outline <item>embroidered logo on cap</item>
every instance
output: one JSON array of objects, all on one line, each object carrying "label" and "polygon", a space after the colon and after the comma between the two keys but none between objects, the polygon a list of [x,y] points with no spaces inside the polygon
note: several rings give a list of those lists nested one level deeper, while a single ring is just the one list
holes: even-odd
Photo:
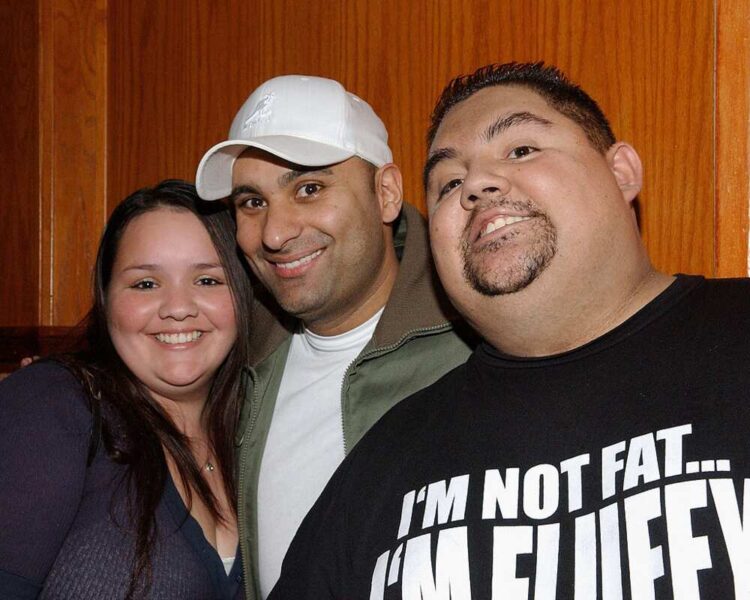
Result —
[{"label": "embroidered logo on cap", "polygon": [[260,100],[253,111],[243,123],[243,132],[246,132],[254,126],[262,122],[265,122],[269,120],[271,115],[271,106],[275,97],[275,93],[269,93]]}]

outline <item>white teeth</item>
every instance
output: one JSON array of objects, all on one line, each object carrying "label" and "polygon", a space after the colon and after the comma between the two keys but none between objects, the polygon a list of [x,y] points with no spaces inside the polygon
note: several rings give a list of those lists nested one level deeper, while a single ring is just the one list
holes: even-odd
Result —
[{"label": "white teeth", "polygon": [[322,253],[322,248],[312,253],[299,259],[286,263],[275,263],[275,266],[280,269],[287,269],[291,270],[309,262]]},{"label": "white teeth", "polygon": [[156,339],[162,343],[171,344],[182,344],[195,341],[202,336],[202,332],[198,331],[193,331],[191,332],[167,334],[169,333],[159,333],[155,335]]},{"label": "white teeth", "polygon": [[499,217],[488,223],[482,230],[479,236],[480,238],[502,227],[527,220],[531,217],[511,216],[509,217]]}]

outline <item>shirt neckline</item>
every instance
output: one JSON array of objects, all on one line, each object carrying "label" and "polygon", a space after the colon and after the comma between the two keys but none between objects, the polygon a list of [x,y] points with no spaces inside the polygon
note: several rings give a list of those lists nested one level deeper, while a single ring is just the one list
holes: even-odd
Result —
[{"label": "shirt neckline", "polygon": [[208,572],[215,589],[221,598],[231,598],[235,596],[237,586],[241,584],[241,563],[239,545],[235,553],[235,561],[229,573],[226,573],[223,561],[218,552],[207,540],[200,525],[188,511],[170,474],[168,472],[165,484],[163,499],[172,515],[179,530],[191,547],[198,555]]},{"label": "shirt neckline", "polygon": [[365,322],[348,331],[337,335],[329,336],[325,336],[314,333],[303,326],[297,335],[302,336],[304,343],[317,352],[334,352],[343,351],[361,346],[367,343],[371,337],[384,311],[384,306]]},{"label": "shirt neckline", "polygon": [[704,276],[677,274],[674,281],[663,291],[624,322],[602,335],[579,347],[557,354],[538,357],[521,357],[504,353],[485,341],[481,342],[474,353],[477,358],[491,365],[509,368],[533,368],[579,360],[606,349],[618,343],[657,319],[705,281]]}]

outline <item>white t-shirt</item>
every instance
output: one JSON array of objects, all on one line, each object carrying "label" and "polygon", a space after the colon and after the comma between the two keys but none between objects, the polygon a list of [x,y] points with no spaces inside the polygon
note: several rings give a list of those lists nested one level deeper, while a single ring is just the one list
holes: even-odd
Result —
[{"label": "white t-shirt", "polygon": [[278,579],[283,558],[299,525],[344,457],[343,425],[341,407],[341,388],[346,370],[370,340],[382,313],[382,308],[375,316],[355,329],[337,336],[319,336],[305,329],[293,335],[261,464],[258,493],[259,574],[262,597],[266,598]]},{"label": "white t-shirt", "polygon": [[228,576],[234,564],[236,558],[237,557],[234,556],[230,557],[220,557],[226,573]]}]

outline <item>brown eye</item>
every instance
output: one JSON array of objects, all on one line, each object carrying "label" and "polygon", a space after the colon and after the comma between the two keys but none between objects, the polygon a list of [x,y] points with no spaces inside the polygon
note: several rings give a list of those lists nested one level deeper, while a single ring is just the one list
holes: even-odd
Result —
[{"label": "brown eye", "polygon": [[530,146],[520,146],[515,148],[509,153],[508,157],[514,159],[523,158],[533,153],[538,151],[538,149]]},{"label": "brown eye", "polygon": [[322,188],[321,184],[315,183],[305,183],[298,189],[297,194],[298,197],[307,197],[312,196],[319,192]]},{"label": "brown eye", "polygon": [[256,210],[260,209],[265,208],[266,204],[265,200],[261,197],[257,196],[245,196],[237,198],[236,205],[238,209],[252,210]]},{"label": "brown eye", "polygon": [[205,276],[198,279],[197,281],[198,285],[207,286],[212,286],[221,285],[220,281],[212,277]]},{"label": "brown eye", "polygon": [[439,194],[439,198],[441,198],[460,185],[461,185],[462,181],[460,178],[451,180],[441,188]]}]

